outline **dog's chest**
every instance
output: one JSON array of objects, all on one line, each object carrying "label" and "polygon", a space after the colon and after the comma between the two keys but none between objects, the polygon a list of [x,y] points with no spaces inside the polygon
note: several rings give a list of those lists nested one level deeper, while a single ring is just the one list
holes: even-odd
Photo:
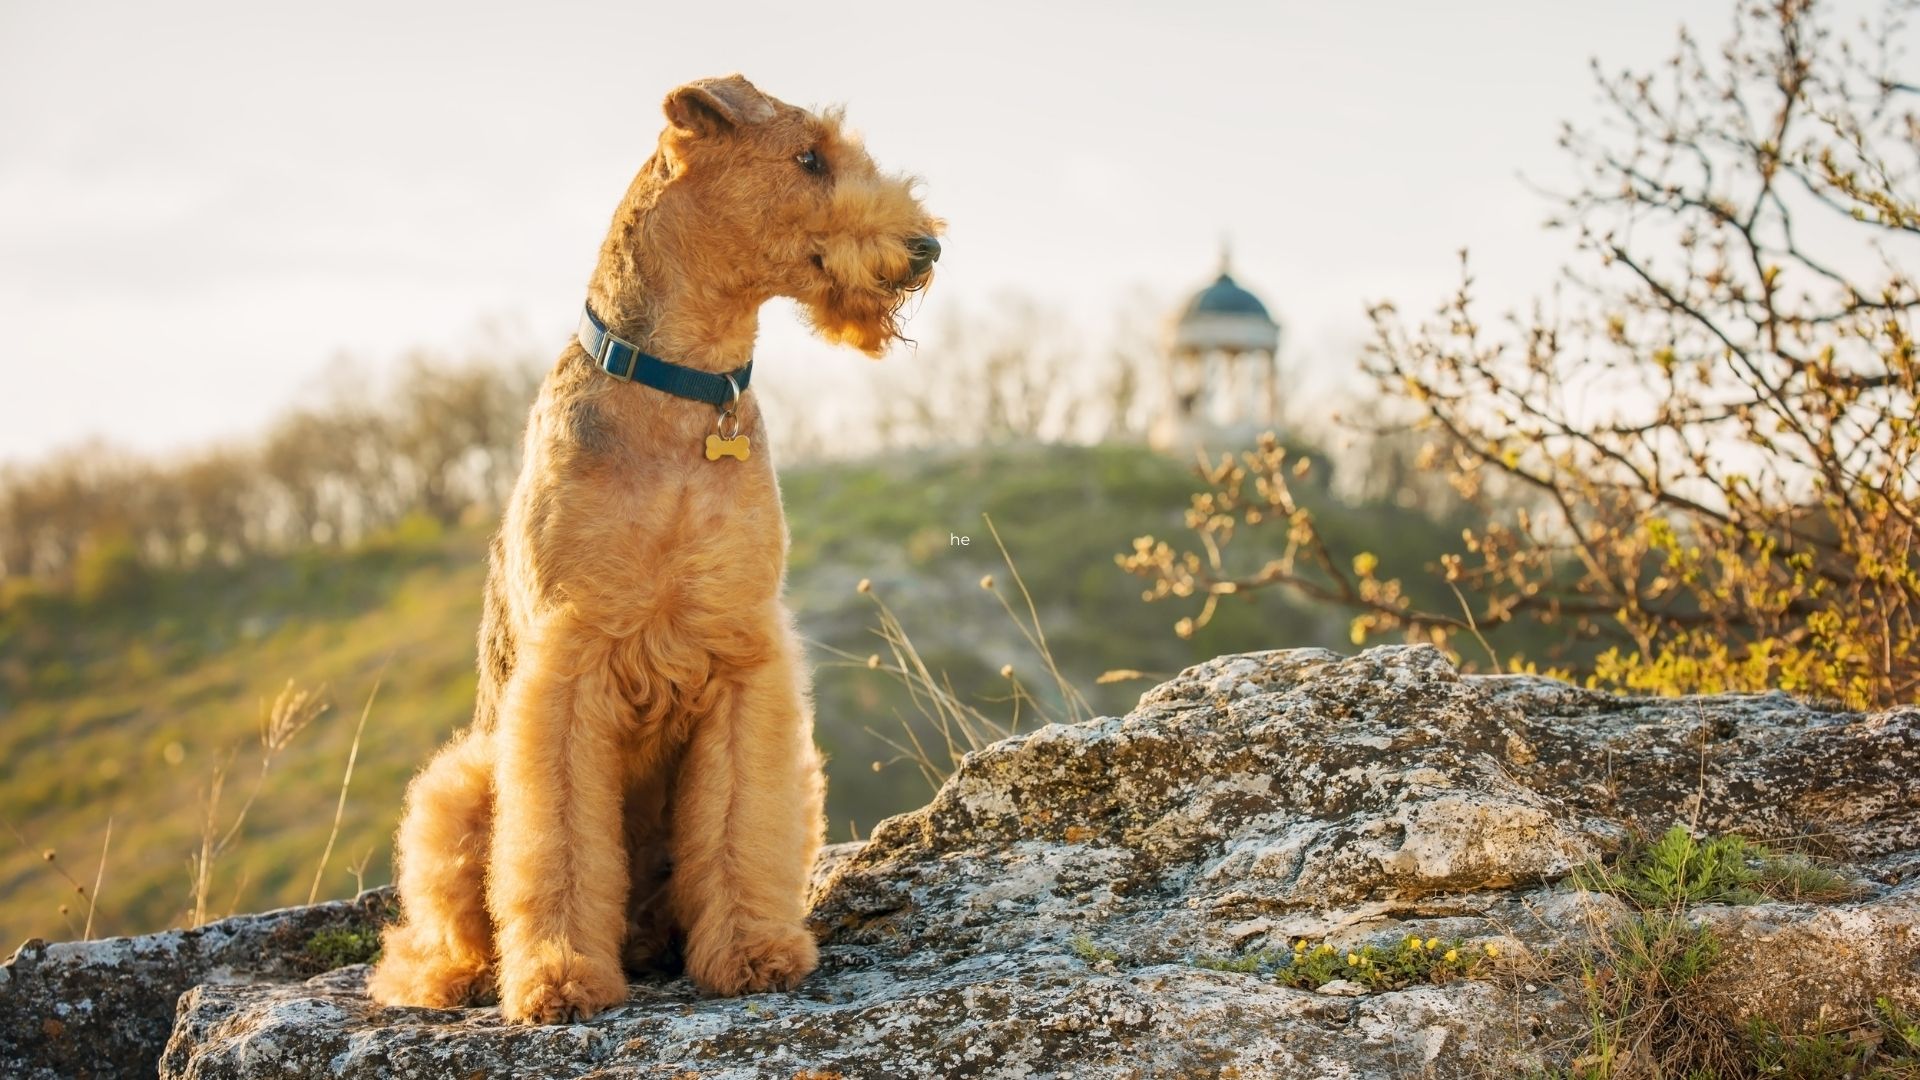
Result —
[{"label": "dog's chest", "polygon": [[665,599],[659,615],[677,619],[692,612],[752,611],[777,598],[784,570],[787,536],[778,490],[769,469],[752,462],[704,462],[676,474],[635,480],[609,516],[611,528],[602,541],[621,561],[620,575],[630,579],[631,595]]}]

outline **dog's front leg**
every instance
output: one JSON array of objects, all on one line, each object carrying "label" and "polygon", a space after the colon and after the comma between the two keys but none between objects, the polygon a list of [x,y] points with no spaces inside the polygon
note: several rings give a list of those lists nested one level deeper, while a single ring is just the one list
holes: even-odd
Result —
[{"label": "dog's front leg", "polygon": [[793,987],[817,966],[817,947],[805,923],[805,897],[810,869],[821,842],[824,781],[812,738],[810,696],[796,645],[782,617],[769,628],[774,642],[770,658],[741,674],[712,714],[695,718],[673,792],[670,897],[676,918],[686,933],[686,971],[703,990],[725,995]]},{"label": "dog's front leg", "polygon": [[561,624],[539,627],[524,643],[499,711],[495,818],[488,898],[498,934],[502,1016],[517,1022],[553,1023],[586,1017],[626,999],[627,987],[620,960],[628,879],[621,810],[623,705],[608,668],[608,642],[589,631]]}]

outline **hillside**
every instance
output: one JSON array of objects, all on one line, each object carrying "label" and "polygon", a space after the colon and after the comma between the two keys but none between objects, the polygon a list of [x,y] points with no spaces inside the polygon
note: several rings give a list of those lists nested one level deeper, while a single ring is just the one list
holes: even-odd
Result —
[{"label": "hillside", "polygon": [[[211,915],[305,900],[326,841],[357,718],[378,683],[322,897],[351,895],[359,865],[369,886],[389,879],[389,839],[407,776],[469,714],[486,522],[448,531],[415,521],[351,551],[319,550],[186,574],[107,582],[87,597],[16,590],[0,614],[0,817],[26,839],[0,847],[0,939],[78,937],[86,909],[41,854],[90,886],[107,820],[114,828],[94,933],[143,932],[178,922],[189,909],[189,858],[200,846],[205,792],[218,763],[232,754],[216,821],[227,828],[260,772],[259,718],[286,681],[326,689],[333,706],[276,758],[234,844],[215,865],[207,904]],[[1227,607],[1195,641],[1180,641],[1167,629],[1180,611],[1139,602],[1139,584],[1114,568],[1112,557],[1140,532],[1177,530],[1191,479],[1185,465],[1130,446],[1086,448],[1017,447],[788,469],[782,478],[793,537],[790,596],[809,639],[863,656],[874,650],[872,600],[854,589],[864,577],[900,616],[932,669],[946,671],[967,698],[1004,692],[1001,664],[1037,674],[1037,663],[995,601],[977,586],[983,573],[1006,574],[980,516],[990,513],[1026,576],[1060,666],[1103,713],[1124,712],[1146,683],[1093,684],[1103,670],[1131,667],[1161,677],[1213,655],[1276,644],[1344,646],[1346,614],[1293,608],[1274,595]],[[921,805],[930,793],[924,779],[889,748],[867,729],[893,733],[909,710],[897,685],[817,648],[819,739],[830,758],[830,839],[864,836],[880,818]],[[1388,569],[1409,574],[1458,532],[1391,509],[1324,506],[1327,531],[1364,539]]]}]

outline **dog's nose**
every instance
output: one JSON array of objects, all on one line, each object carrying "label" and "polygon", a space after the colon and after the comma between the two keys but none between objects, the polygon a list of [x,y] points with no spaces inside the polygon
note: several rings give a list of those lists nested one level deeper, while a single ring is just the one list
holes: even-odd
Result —
[{"label": "dog's nose", "polygon": [[916,274],[923,272],[931,267],[939,259],[941,252],[941,245],[937,239],[931,236],[917,236],[909,239],[906,245],[913,269]]}]

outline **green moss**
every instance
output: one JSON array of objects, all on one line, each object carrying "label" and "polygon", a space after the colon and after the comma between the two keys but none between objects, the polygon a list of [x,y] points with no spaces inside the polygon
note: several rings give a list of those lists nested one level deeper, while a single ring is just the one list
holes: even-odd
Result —
[{"label": "green moss", "polygon": [[377,931],[342,928],[317,931],[308,941],[305,947],[306,956],[323,970],[331,970],[351,965],[376,962],[381,954],[380,937]]}]

